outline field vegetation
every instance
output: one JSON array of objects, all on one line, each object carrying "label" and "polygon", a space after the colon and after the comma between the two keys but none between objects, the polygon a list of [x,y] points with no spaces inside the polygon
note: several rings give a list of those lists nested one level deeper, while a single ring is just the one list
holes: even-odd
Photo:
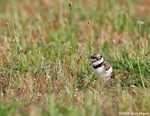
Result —
[{"label": "field vegetation", "polygon": [[[139,113],[146,113],[142,115],[150,115],[150,6],[150,0],[71,0],[73,1],[65,0],[0,0],[0,95],[0,116],[10,115],[17,116],[63,116],[112,116],[123,115],[122,112]],[[99,85],[99,81],[94,79],[94,77],[90,64],[89,66],[90,60],[89,56],[93,53],[101,53],[106,60],[110,62],[114,69],[114,78],[109,81],[110,85],[103,88]]]}]

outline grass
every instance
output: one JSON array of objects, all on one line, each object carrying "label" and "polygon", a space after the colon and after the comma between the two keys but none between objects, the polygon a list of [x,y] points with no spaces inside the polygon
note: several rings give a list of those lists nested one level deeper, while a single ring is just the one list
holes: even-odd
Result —
[{"label": "grass", "polygon": [[[71,115],[76,116],[80,115],[85,116],[114,115],[121,115],[121,113],[146,113],[143,115],[149,115],[150,99],[150,46],[150,22],[148,0],[129,1],[123,0],[122,1],[116,0],[89,1],[87,0],[78,1],[61,0],[57,1],[39,0],[26,1],[12,0],[1,0],[0,9],[0,87],[1,92],[0,99],[0,115],[28,115],[32,116],[37,115],[50,115],[55,116],[62,115],[69,116]],[[94,76],[89,65],[90,60],[89,58],[90,54],[95,52],[100,53],[113,65],[115,78],[111,79],[112,87],[110,88],[101,88],[94,79]]]}]

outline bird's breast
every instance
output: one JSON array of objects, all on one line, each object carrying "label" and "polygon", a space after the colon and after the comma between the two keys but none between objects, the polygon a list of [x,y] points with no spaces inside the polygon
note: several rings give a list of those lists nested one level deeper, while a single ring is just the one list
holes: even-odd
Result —
[{"label": "bird's breast", "polygon": [[110,76],[112,72],[112,68],[110,68],[110,69],[106,71],[104,68],[105,67],[100,67],[96,69],[93,68],[93,71],[96,77],[99,77],[104,78]]}]

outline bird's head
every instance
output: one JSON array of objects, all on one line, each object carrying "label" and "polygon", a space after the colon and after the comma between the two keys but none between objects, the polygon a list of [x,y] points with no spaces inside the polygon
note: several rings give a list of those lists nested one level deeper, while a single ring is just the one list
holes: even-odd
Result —
[{"label": "bird's head", "polygon": [[92,65],[97,65],[104,62],[104,58],[102,57],[103,56],[97,53],[94,54],[90,56],[91,64]]}]

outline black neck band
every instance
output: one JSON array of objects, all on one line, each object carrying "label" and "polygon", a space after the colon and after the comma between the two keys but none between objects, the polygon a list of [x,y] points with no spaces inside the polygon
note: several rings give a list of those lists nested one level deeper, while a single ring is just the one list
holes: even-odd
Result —
[{"label": "black neck band", "polygon": [[93,64],[93,68],[96,69],[102,66],[104,62],[101,63],[95,66]]}]

